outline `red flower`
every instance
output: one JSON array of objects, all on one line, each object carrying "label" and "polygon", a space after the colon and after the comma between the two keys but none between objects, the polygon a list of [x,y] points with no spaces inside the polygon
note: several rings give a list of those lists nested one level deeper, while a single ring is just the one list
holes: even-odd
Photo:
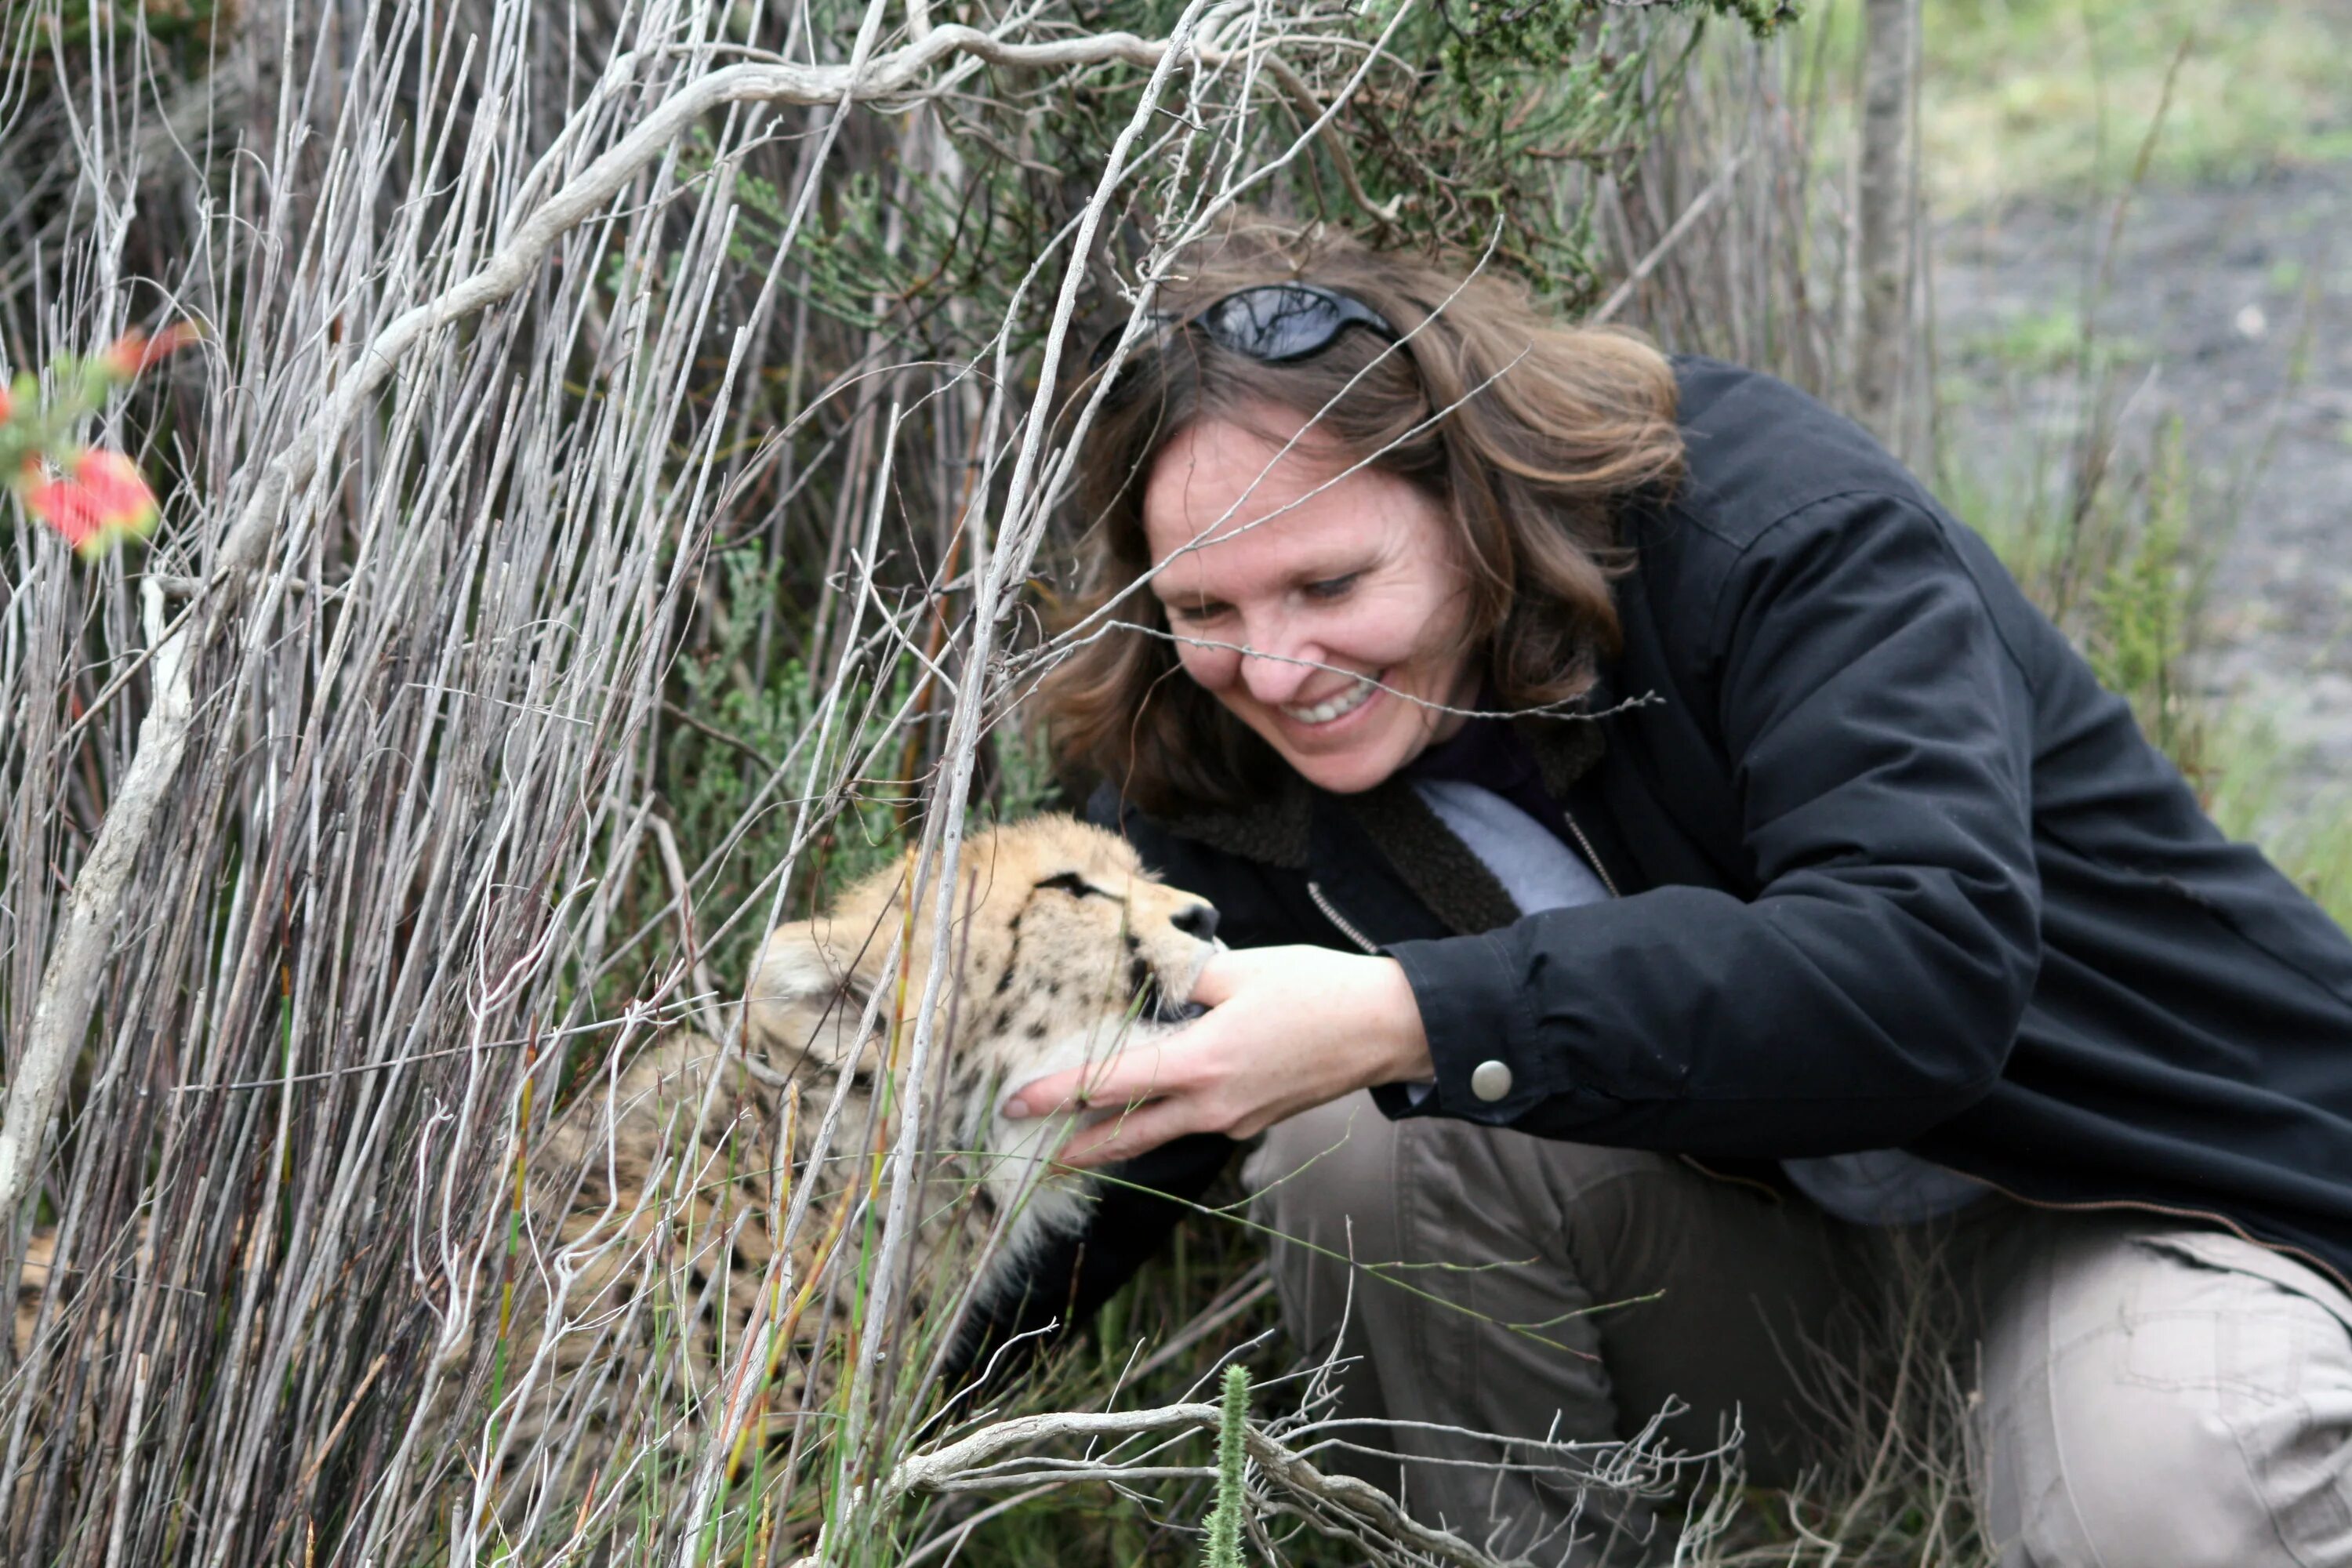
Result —
[{"label": "red flower", "polygon": [[200,335],[194,324],[184,321],[173,324],[151,340],[142,331],[132,328],[100,355],[100,363],[116,377],[128,382],[182,347],[197,341]]},{"label": "red flower", "polygon": [[85,559],[98,556],[124,536],[146,537],[158,515],[155,499],[134,464],[119,453],[93,449],[76,458],[68,477],[33,486],[25,495],[25,502],[33,514],[57,530]]},{"label": "red flower", "polygon": [[0,425],[5,425],[13,416],[13,398],[8,385],[4,382],[0,382]]}]

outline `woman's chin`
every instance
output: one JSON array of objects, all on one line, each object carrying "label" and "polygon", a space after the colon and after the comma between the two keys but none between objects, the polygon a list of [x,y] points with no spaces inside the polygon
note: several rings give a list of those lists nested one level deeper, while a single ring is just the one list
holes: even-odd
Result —
[{"label": "woman's chin", "polygon": [[1376,743],[1332,752],[1308,752],[1287,747],[1276,748],[1294,770],[1314,786],[1332,794],[1350,795],[1369,790],[1386,781],[1411,757],[1393,744]]}]

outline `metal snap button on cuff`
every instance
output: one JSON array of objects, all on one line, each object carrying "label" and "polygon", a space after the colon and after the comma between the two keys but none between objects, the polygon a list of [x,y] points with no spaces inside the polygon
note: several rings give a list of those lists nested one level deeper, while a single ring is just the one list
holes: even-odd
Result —
[{"label": "metal snap button on cuff", "polygon": [[1473,1093],[1480,1101],[1491,1103],[1501,1100],[1510,1093],[1513,1083],[1513,1073],[1506,1063],[1497,1059],[1490,1059],[1478,1065],[1471,1074],[1470,1086]]}]

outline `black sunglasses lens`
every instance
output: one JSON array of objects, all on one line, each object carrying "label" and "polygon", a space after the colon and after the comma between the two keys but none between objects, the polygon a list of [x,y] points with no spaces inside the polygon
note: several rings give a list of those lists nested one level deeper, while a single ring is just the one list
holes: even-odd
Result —
[{"label": "black sunglasses lens", "polygon": [[1327,348],[1351,319],[1328,294],[1297,286],[1274,285],[1240,291],[1216,302],[1198,319],[1201,326],[1213,341],[1262,362],[1277,363],[1306,357]]},{"label": "black sunglasses lens", "polygon": [[[1218,345],[1264,363],[1282,363],[1322,353],[1350,324],[1362,325],[1393,344],[1400,340],[1396,331],[1378,312],[1356,300],[1308,283],[1274,283],[1244,289],[1216,300],[1182,325],[1196,327]],[[1089,373],[1100,370],[1114,351],[1126,328],[1112,327],[1095,344],[1087,359]],[[1153,319],[1162,329],[1177,326],[1180,319],[1163,315]]]}]

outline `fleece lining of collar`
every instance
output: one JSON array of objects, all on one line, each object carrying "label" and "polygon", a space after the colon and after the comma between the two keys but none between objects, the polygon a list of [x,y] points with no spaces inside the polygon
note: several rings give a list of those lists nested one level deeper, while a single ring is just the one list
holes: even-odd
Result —
[{"label": "fleece lining of collar", "polygon": [[[1464,934],[1495,929],[1517,918],[1517,908],[1492,872],[1460,841],[1404,779],[1395,776],[1370,790],[1345,797],[1319,790],[1286,769],[1280,786],[1255,806],[1173,816],[1163,821],[1169,832],[1260,864],[1297,872],[1308,869],[1312,824],[1318,809],[1345,813],[1365,831],[1426,907],[1450,928]],[[1536,755],[1546,790],[1558,798],[1599,761],[1605,748],[1600,726],[1591,721],[1525,717],[1512,721]]]}]

